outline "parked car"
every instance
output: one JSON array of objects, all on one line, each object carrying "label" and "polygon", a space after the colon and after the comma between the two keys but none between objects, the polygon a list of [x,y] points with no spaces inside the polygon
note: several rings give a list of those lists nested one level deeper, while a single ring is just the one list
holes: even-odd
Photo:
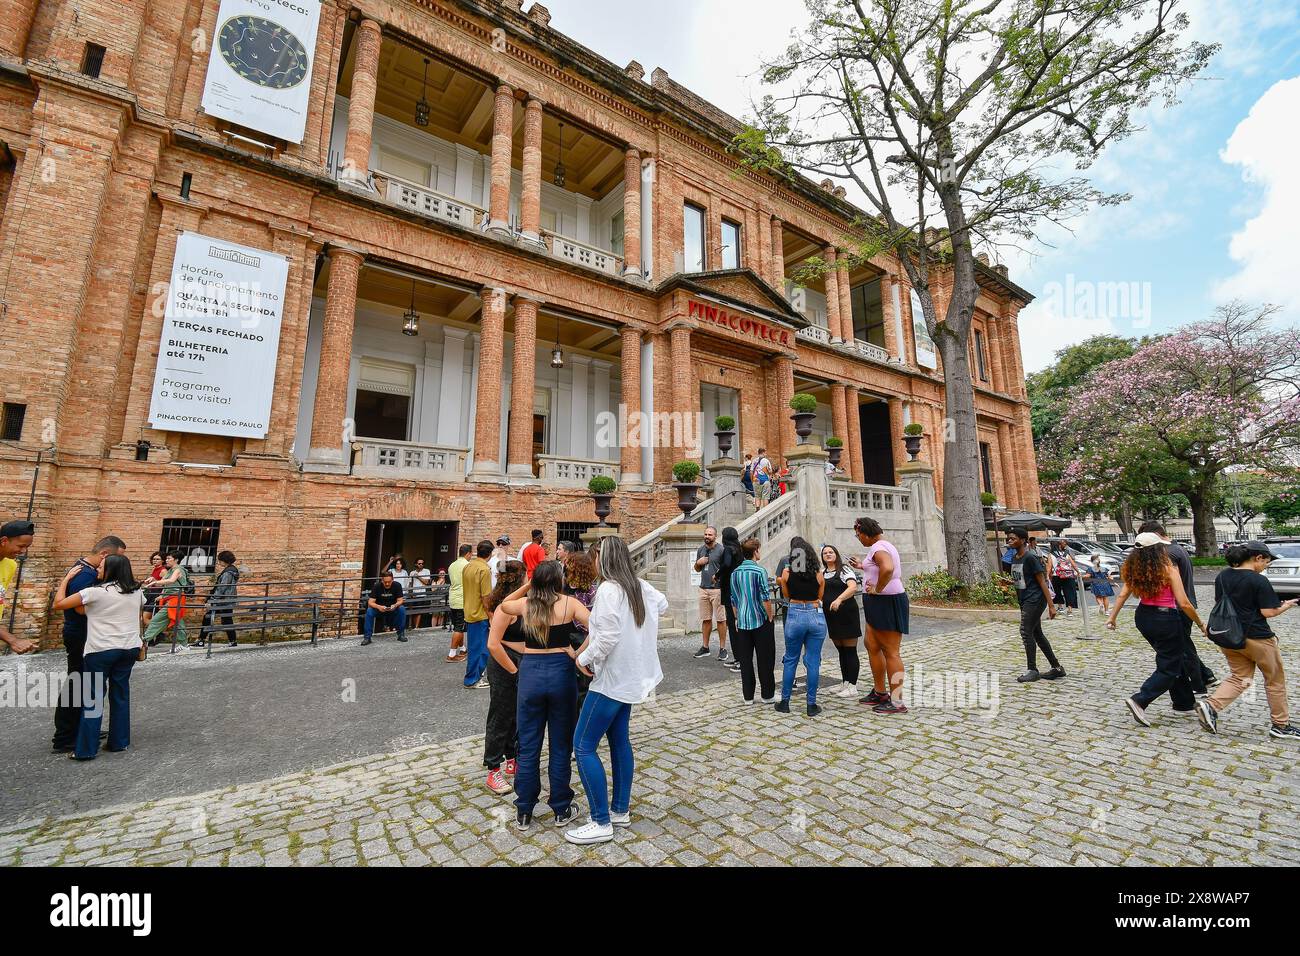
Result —
[{"label": "parked car", "polygon": [[1278,594],[1284,596],[1293,596],[1300,595],[1300,537],[1275,537],[1264,539],[1271,552],[1278,556],[1265,570],[1264,573]]}]

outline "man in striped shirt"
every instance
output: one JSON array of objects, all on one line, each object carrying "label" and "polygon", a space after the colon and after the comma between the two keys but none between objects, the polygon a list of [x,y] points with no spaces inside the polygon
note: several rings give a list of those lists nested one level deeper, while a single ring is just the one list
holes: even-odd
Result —
[{"label": "man in striped shirt", "polygon": [[[735,611],[736,632],[733,636],[733,653],[741,666],[743,699],[746,704],[754,704],[756,675],[764,703],[772,703],[775,693],[774,666],[775,662],[774,611],[767,571],[760,565],[760,543],[755,537],[742,542],[742,552],[745,559],[732,573],[730,588],[731,601]],[[755,668],[755,655],[757,659],[757,676]]]}]

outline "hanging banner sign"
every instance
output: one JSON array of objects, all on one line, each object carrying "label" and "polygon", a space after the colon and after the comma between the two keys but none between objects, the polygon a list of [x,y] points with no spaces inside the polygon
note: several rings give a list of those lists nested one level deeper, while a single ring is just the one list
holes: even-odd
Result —
[{"label": "hanging banner sign", "polygon": [[222,0],[212,43],[202,101],[206,113],[296,144],[304,139],[320,13],[319,0]]},{"label": "hanging banner sign", "polygon": [[185,231],[178,239],[164,316],[149,417],[149,425],[160,430],[259,439],[267,436],[289,262],[283,256]]},{"label": "hanging banner sign", "polygon": [[912,288],[910,296],[910,300],[915,351],[917,365],[931,369],[937,369],[937,350],[935,342],[930,335],[926,324],[921,300],[918,293]]}]

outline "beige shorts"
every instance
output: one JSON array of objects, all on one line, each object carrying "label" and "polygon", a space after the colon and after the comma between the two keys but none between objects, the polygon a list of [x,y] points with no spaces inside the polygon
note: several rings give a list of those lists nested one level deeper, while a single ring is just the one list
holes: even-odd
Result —
[{"label": "beige shorts", "polygon": [[726,622],[725,612],[721,598],[720,589],[701,589],[699,591],[699,613],[702,621]]}]

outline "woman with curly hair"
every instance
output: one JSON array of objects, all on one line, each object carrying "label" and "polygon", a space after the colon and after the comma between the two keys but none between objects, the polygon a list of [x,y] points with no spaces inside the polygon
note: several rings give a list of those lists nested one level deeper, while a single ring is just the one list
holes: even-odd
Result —
[{"label": "woman with curly hair", "polygon": [[1182,635],[1181,614],[1185,614],[1204,632],[1204,626],[1186,593],[1180,575],[1169,557],[1166,545],[1159,535],[1150,532],[1137,535],[1136,546],[1129,554],[1121,570],[1122,588],[1107,621],[1107,628],[1114,631],[1119,612],[1131,594],[1139,596],[1139,605],[1135,614],[1135,626],[1156,652],[1156,668],[1137,693],[1124,701],[1134,719],[1142,726],[1152,726],[1145,709],[1168,690],[1175,713],[1191,714],[1195,712],[1195,695],[1185,670],[1185,649]]}]

